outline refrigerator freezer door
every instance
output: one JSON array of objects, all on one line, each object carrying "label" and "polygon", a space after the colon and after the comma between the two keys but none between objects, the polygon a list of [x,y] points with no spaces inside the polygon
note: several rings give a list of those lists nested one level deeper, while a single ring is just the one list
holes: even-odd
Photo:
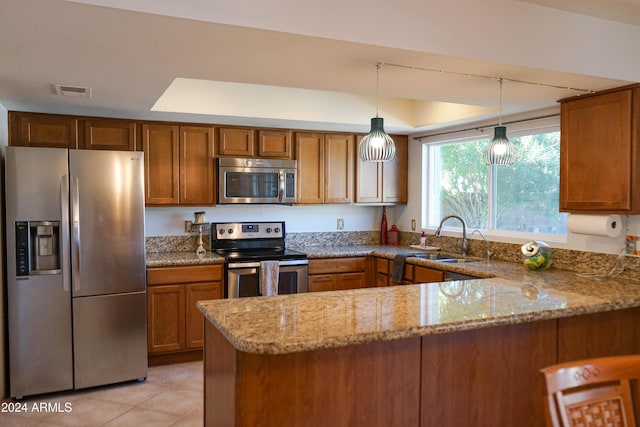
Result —
[{"label": "refrigerator freezer door", "polygon": [[17,397],[73,389],[71,318],[71,300],[69,292],[62,292],[62,275],[46,275],[32,276],[25,280],[20,280],[10,283],[9,308],[10,396]]},{"label": "refrigerator freezer door", "polygon": [[74,344],[75,352],[74,365],[76,389],[146,378],[147,374],[146,306],[146,293],[136,293],[73,298],[74,324]]},{"label": "refrigerator freezer door", "polygon": [[[7,147],[5,164],[7,256],[7,294],[10,396],[16,397],[70,389],[73,387],[73,370],[71,312],[71,298],[69,290],[69,245],[67,183],[67,149],[16,147]],[[25,222],[55,221],[60,223],[60,272],[53,274],[27,275],[16,276],[16,221]]]},{"label": "refrigerator freezer door", "polygon": [[74,273],[72,291],[74,297],[145,291],[144,188],[143,165],[143,152],[71,150],[69,155],[70,173],[71,223],[71,248],[73,269]]}]

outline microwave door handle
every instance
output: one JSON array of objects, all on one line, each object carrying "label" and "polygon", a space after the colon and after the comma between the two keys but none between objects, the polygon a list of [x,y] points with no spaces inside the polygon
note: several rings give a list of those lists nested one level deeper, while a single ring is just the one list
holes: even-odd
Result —
[{"label": "microwave door handle", "polygon": [[284,171],[280,171],[279,174],[279,186],[278,201],[281,202],[283,201],[285,191],[286,175]]}]

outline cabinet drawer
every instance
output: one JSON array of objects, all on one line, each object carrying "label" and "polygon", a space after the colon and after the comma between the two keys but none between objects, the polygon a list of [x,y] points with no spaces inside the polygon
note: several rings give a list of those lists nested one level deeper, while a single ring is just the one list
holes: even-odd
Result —
[{"label": "cabinet drawer", "polygon": [[417,266],[414,270],[414,283],[419,283],[440,282],[444,281],[444,271],[422,267]]},{"label": "cabinet drawer", "polygon": [[330,274],[335,273],[356,272],[365,271],[365,257],[351,257],[347,258],[339,258],[317,259],[309,260],[309,274]]},{"label": "cabinet drawer", "polygon": [[376,271],[379,273],[385,274],[389,274],[390,273],[389,269],[389,265],[390,263],[387,259],[378,257],[376,257],[375,261]]},{"label": "cabinet drawer", "polygon": [[335,275],[319,275],[315,276],[310,276],[308,280],[308,292],[332,291],[336,289],[336,285],[337,279]]},{"label": "cabinet drawer", "polygon": [[222,281],[222,263],[217,265],[195,266],[165,267],[151,268],[147,269],[147,284],[151,286],[156,285],[182,283],[188,283],[214,281]]}]

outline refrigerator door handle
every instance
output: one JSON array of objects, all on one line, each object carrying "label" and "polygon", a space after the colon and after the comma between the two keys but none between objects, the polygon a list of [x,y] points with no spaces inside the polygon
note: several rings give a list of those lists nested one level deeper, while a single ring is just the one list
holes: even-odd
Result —
[{"label": "refrigerator door handle", "polygon": [[60,196],[61,202],[61,244],[62,248],[61,252],[62,256],[63,291],[70,292],[70,273],[68,268],[69,264],[69,186],[69,179],[68,175],[63,175],[61,178],[61,192]]},{"label": "refrigerator door handle", "polygon": [[72,242],[73,246],[72,255],[73,276],[72,276],[74,291],[79,291],[81,286],[80,280],[81,268],[81,261],[80,226],[79,201],[79,182],[78,177],[72,176],[71,179],[71,203],[72,225],[73,228],[72,233]]}]

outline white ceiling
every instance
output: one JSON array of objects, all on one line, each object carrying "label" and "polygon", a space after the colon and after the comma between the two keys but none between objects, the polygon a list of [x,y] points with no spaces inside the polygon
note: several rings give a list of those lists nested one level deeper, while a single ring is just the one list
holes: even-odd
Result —
[{"label": "white ceiling", "polygon": [[[640,81],[640,56],[636,53],[640,34],[640,1],[608,1],[430,0],[398,0],[375,6],[366,0],[325,0],[321,3],[302,0],[183,0],[179,2],[171,0],[0,0],[0,101],[7,109],[167,120],[365,131],[378,103],[388,131],[414,133],[497,117],[499,104],[497,80],[473,76],[491,76],[577,88],[600,90]],[[555,100],[582,92],[504,81],[503,115],[558,108]],[[56,96],[54,83],[92,87],[91,99]],[[376,94],[376,62],[382,62],[378,98]],[[396,67],[389,63],[447,72],[443,73]]]}]

